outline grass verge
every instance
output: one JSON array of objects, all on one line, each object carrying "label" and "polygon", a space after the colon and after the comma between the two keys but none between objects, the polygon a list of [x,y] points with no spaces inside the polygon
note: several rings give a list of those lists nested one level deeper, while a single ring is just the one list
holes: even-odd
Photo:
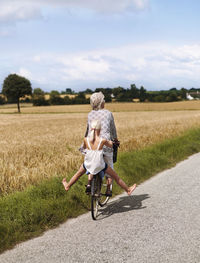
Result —
[{"label": "grass verge", "polygon": [[[84,176],[66,194],[61,182],[61,178],[53,178],[40,184],[39,186],[33,186],[28,188],[22,192],[17,192],[0,198],[0,252],[12,247],[17,243],[39,235],[47,229],[52,228],[63,222],[67,219],[75,217],[89,210],[90,199],[84,192],[87,178]],[[138,184],[144,181],[159,172],[165,169],[173,166],[180,161],[195,153],[200,152],[200,128],[189,131],[178,137],[160,143],[139,151],[128,152],[120,154],[115,169],[123,180],[128,184],[132,184],[136,182]],[[114,195],[118,194],[123,191],[115,184],[114,187]]]}]

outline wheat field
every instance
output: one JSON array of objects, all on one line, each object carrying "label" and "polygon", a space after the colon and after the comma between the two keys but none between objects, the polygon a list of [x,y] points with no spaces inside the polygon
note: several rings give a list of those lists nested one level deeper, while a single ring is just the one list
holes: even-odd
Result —
[{"label": "wheat field", "polygon": [[[165,111],[190,110],[200,110],[200,101],[180,101],[180,102],[158,103],[106,103],[106,108],[111,111],[114,112],[141,111]],[[31,107],[30,104],[26,103],[21,104],[21,111],[22,113],[31,114],[35,113],[39,114],[50,113],[76,113],[85,112],[85,113],[89,112],[91,108],[90,105],[66,105],[46,106]],[[6,105],[8,104],[4,105],[0,105],[0,114],[7,113],[17,113],[17,106],[14,104]]]},{"label": "wheat field", "polygon": [[[9,193],[18,190],[23,190],[29,185],[38,183],[42,180],[55,176],[66,176],[71,171],[78,168],[84,159],[78,150],[80,146],[86,129],[87,114],[90,110],[90,105],[81,105],[77,106],[33,107],[23,108],[22,112],[28,114],[0,114],[0,193]],[[151,105],[143,104],[109,104],[105,106],[113,111],[119,139],[121,142],[120,152],[143,148],[147,146],[179,134],[193,127],[200,127],[200,105],[196,100],[194,104],[185,102],[185,106],[181,103],[175,108],[175,103],[170,109],[170,104],[162,104],[162,109],[158,108],[158,104]],[[154,107],[155,109],[148,110],[147,107]],[[12,109],[7,109],[3,108],[3,110],[14,110]],[[66,114],[61,112],[65,110]],[[141,108],[135,108],[136,106]]]}]

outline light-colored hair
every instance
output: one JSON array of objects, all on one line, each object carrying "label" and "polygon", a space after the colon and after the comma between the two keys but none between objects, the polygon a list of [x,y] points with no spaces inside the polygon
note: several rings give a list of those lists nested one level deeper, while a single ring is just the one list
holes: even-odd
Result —
[{"label": "light-colored hair", "polygon": [[102,92],[100,91],[101,92],[96,92],[91,95],[90,99],[90,103],[93,110],[97,110],[101,109],[101,106],[104,101],[104,96]]},{"label": "light-colored hair", "polygon": [[101,121],[99,120],[93,120],[91,123],[91,128],[89,136],[89,140],[91,141],[94,141],[95,139],[95,130],[100,130],[101,128]]}]

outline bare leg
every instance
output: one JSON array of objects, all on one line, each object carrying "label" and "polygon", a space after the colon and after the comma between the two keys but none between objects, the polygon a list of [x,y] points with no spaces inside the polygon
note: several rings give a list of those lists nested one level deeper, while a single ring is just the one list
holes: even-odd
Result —
[{"label": "bare leg", "polygon": [[83,165],[81,165],[81,166],[75,175],[74,175],[70,180],[68,184],[65,177],[62,182],[64,186],[66,191],[68,191],[73,184],[87,171],[83,168]]},{"label": "bare leg", "polygon": [[92,174],[88,174],[88,182],[86,186],[86,191],[85,189],[86,194],[90,194],[91,192],[91,184],[93,177],[93,175]]},{"label": "bare leg", "polygon": [[[105,163],[107,163],[107,165],[111,167],[113,170],[113,155],[105,155],[104,158]],[[112,178],[108,177],[108,174],[105,174],[106,178],[107,190],[111,191],[110,190],[111,187],[110,187],[112,183]]]},{"label": "bare leg", "polygon": [[[112,194],[112,183],[113,179],[110,177],[106,177],[106,182],[107,186],[106,193],[105,192],[106,196],[110,196],[111,198]],[[106,175],[108,175],[107,173]]]},{"label": "bare leg", "polygon": [[112,183],[112,178],[108,177],[106,177],[107,186],[110,188],[110,186]]},{"label": "bare leg", "polygon": [[91,181],[93,179],[93,175],[92,174],[88,174],[88,181]]},{"label": "bare leg", "polygon": [[88,186],[91,190],[91,182],[93,178],[93,175],[92,174],[88,174],[88,179],[87,188]]},{"label": "bare leg", "polygon": [[136,186],[136,184],[132,185],[134,186],[128,187],[125,183],[117,174],[112,168],[108,166],[108,167],[105,172],[111,176],[117,183],[117,184],[125,190],[128,194],[128,195],[132,195],[130,194],[135,190]]}]

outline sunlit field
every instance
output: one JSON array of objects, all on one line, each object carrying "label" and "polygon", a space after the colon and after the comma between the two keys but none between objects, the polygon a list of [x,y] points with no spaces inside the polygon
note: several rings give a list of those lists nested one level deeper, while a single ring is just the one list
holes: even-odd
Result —
[{"label": "sunlit field", "polygon": [[[90,106],[86,105],[74,106],[36,107],[26,107],[22,108],[22,113],[33,113],[31,114],[0,114],[0,189],[1,193],[7,193],[18,190],[22,190],[31,184],[38,184],[41,180],[55,176],[65,176],[71,171],[78,168],[82,162],[83,158],[78,149],[82,142],[86,127],[87,114],[90,110]],[[147,146],[179,134],[190,128],[200,126],[200,102],[196,101],[192,102],[188,102],[152,104],[132,104],[126,103],[122,104],[109,104],[105,106],[113,111],[119,139],[121,142],[120,152],[143,148]],[[15,112],[13,108],[6,109],[1,107],[0,112]]]},{"label": "sunlit field", "polygon": [[[198,101],[185,101],[165,103],[108,103],[106,104],[106,108],[113,112],[142,111],[150,111],[179,110],[200,110],[200,100]],[[24,113],[28,114],[35,113],[75,113],[86,112],[86,113],[91,110],[90,105],[68,105],[48,106],[44,106],[34,107],[27,103],[21,103],[21,112]],[[13,104],[9,104],[11,105],[4,105],[0,106],[0,113],[17,113],[17,105]]]}]

